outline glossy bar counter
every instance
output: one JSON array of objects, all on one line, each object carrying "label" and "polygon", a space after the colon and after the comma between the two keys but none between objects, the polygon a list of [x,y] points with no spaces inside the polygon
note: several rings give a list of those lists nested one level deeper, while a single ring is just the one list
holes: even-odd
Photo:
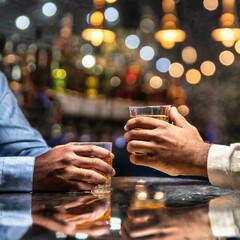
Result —
[{"label": "glossy bar counter", "polygon": [[58,193],[10,194],[2,193],[0,199],[0,240],[28,239],[104,239],[167,239],[171,240],[192,239],[238,239],[240,223],[240,192],[213,187],[205,180],[182,178],[131,177],[113,177],[112,182],[112,189],[110,195],[95,196],[90,193]]}]

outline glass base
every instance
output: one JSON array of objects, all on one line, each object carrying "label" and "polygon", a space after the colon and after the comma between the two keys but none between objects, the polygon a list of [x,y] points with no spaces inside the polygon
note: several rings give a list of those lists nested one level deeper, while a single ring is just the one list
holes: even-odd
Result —
[{"label": "glass base", "polygon": [[109,194],[111,190],[111,180],[107,180],[109,181],[105,184],[101,185],[100,184],[94,188],[91,192],[93,192],[91,193],[98,196],[100,195]]}]

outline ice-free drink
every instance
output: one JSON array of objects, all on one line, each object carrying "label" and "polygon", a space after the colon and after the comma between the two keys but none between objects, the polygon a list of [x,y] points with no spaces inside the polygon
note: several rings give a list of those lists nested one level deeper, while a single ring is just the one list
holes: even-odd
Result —
[{"label": "ice-free drink", "polygon": [[130,118],[141,117],[150,117],[161,120],[168,121],[169,121],[169,110],[171,106],[172,105],[157,105],[153,106],[129,106],[129,110]]}]

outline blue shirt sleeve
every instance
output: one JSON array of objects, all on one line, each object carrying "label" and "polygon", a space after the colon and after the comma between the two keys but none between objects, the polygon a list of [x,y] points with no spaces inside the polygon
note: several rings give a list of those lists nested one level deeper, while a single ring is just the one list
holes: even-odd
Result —
[{"label": "blue shirt sleeve", "polygon": [[3,73],[0,72],[0,191],[32,191],[32,181],[35,157],[44,153],[50,149],[50,148],[37,130],[31,127],[20,108],[15,96],[9,87],[7,80]]}]

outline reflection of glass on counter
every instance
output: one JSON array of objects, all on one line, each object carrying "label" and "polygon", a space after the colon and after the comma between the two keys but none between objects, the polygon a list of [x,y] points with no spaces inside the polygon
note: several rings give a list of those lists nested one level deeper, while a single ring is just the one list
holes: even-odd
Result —
[{"label": "reflection of glass on counter", "polygon": [[[226,195],[213,199],[208,203],[197,205],[178,207],[171,207],[166,205],[164,208],[155,209],[151,207],[154,204],[145,204],[145,208],[143,204],[134,208],[130,207],[128,210],[128,218],[126,218],[123,224],[122,235],[126,235],[131,237],[131,239],[139,238],[150,239],[164,236],[164,239],[170,240],[181,239],[224,239],[240,237],[240,194],[236,194],[232,195]],[[146,188],[142,185],[140,188],[142,193]],[[145,202],[145,200],[138,200],[137,203],[141,201]],[[139,186],[135,188],[139,189]]]}]

